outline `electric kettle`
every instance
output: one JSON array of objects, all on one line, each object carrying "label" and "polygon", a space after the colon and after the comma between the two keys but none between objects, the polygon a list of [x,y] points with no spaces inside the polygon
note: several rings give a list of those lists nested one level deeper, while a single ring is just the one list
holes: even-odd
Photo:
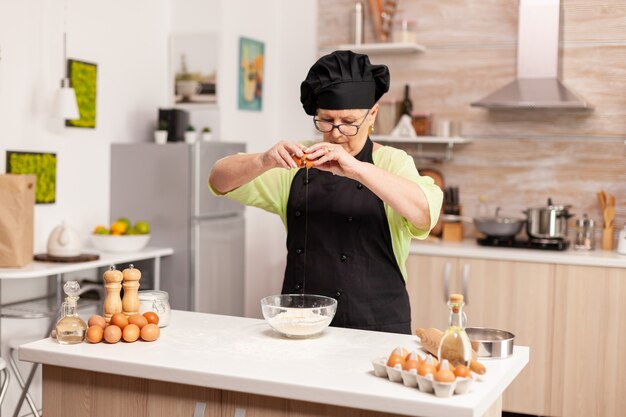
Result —
[{"label": "electric kettle", "polygon": [[78,233],[63,222],[60,225],[56,226],[49,236],[47,244],[47,251],[48,255],[58,257],[73,257],[81,255],[81,245]]}]

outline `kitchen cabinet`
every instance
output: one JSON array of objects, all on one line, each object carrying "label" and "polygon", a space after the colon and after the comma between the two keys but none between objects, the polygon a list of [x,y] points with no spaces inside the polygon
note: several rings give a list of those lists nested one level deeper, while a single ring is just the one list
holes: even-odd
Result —
[{"label": "kitchen cabinet", "polygon": [[526,368],[504,393],[503,404],[504,410],[536,415],[549,415],[549,371],[546,364],[550,363],[552,333],[553,329],[552,304],[554,293],[554,265],[549,264],[419,255],[411,255],[407,263],[408,273],[407,287],[411,301],[413,329],[420,327],[434,327],[444,330],[447,324],[449,310],[445,303],[450,292],[462,293],[466,301],[465,311],[468,317],[468,327],[487,327],[508,330],[515,334],[515,344],[530,346],[532,359]]},{"label": "kitchen cabinet", "polygon": [[534,415],[581,417],[597,417],[622,414],[626,406],[626,394],[622,376],[626,374],[626,356],[623,349],[626,344],[626,315],[622,310],[626,294],[626,269],[619,267],[603,267],[533,262],[411,254],[407,262],[408,276],[407,285],[412,307],[412,326],[445,328],[448,312],[444,300],[451,291],[465,294],[468,326],[504,329],[516,334],[515,344],[530,346],[532,359],[503,395],[503,410]]},{"label": "kitchen cabinet", "polygon": [[624,375],[626,375],[626,355],[623,350],[626,345],[626,314],[623,310],[626,297],[626,269],[622,268],[590,267],[558,265],[556,271],[554,328],[552,350],[552,368],[551,415],[596,417],[624,415],[626,408],[626,388],[624,384]]}]

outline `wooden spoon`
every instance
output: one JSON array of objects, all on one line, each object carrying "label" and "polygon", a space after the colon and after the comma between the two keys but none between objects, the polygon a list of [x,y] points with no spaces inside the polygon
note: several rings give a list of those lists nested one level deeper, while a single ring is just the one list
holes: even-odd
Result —
[{"label": "wooden spoon", "polygon": [[605,208],[603,213],[604,221],[604,227],[607,228],[612,228],[614,224],[615,212],[615,207],[610,205]]},{"label": "wooden spoon", "polygon": [[604,191],[601,191],[597,193],[599,204],[602,211],[604,211],[604,210],[606,206],[606,195]]}]

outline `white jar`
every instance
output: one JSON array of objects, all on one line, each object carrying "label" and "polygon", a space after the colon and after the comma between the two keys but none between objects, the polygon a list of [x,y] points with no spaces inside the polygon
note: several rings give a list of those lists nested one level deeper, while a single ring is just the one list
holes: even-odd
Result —
[{"label": "white jar", "polygon": [[164,327],[169,324],[171,313],[171,308],[169,302],[169,295],[166,291],[150,290],[143,291],[139,291],[138,294],[140,302],[139,311],[139,315],[149,311],[155,312],[159,317],[159,327]]}]

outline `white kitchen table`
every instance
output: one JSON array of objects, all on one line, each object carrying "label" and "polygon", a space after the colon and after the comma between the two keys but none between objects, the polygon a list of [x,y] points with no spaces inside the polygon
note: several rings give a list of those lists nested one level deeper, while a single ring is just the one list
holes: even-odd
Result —
[{"label": "white kitchen table", "polygon": [[366,416],[401,415],[438,417],[470,417],[501,415],[501,394],[529,362],[529,348],[516,346],[511,358],[482,361],[488,369],[481,382],[475,382],[471,393],[443,398],[374,375],[371,360],[389,354],[397,345],[412,350],[420,347],[416,336],[329,327],[319,337],[297,340],[282,337],[273,332],[264,320],[179,311],[173,311],[169,327],[161,328],[161,338],[154,342],[61,345],[48,338],[22,345],[19,359],[43,364],[43,412],[47,417],[125,415],[138,417],[227,415],[232,416],[255,415],[261,408],[264,416]]}]

